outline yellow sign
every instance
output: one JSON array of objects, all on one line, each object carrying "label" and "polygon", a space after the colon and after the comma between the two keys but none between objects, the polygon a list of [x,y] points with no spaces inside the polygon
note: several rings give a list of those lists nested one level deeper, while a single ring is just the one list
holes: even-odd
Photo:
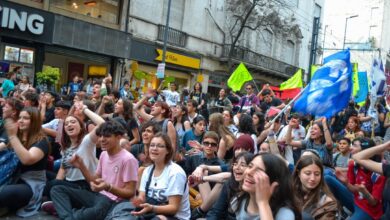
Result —
[{"label": "yellow sign", "polygon": [[[166,62],[178,65],[192,68],[196,69],[200,69],[200,59],[190,57],[167,51],[166,54]],[[158,53],[158,57],[155,58],[155,60],[162,61],[162,55],[163,51],[160,49],[156,49],[157,53]]]}]

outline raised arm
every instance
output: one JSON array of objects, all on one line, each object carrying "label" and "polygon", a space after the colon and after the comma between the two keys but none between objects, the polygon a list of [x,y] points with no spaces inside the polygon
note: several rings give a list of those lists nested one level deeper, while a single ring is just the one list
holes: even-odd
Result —
[{"label": "raised arm", "polygon": [[146,95],[144,96],[135,104],[134,109],[134,110],[143,120],[148,121],[152,119],[154,117],[151,115],[146,113],[143,107],[142,108],[143,103],[147,100],[148,97]]},{"label": "raised arm", "polygon": [[390,141],[389,141],[385,143],[374,147],[369,148],[353,155],[353,160],[354,158],[355,162],[364,167],[367,169],[380,174],[383,175],[383,172],[382,163],[376,162],[370,159],[372,157],[375,155],[380,154],[385,151],[390,149]]},{"label": "raised arm", "polygon": [[17,135],[18,125],[19,124],[15,123],[12,119],[6,119],[5,122],[5,126],[9,139],[9,143],[12,148],[13,148],[21,163],[25,165],[32,165],[41,160],[45,155],[45,154],[42,150],[37,147],[32,146],[32,147],[28,149],[23,146]]},{"label": "raised arm", "polygon": [[329,130],[327,126],[327,121],[325,117],[322,118],[322,123],[324,131],[324,133],[326,144],[327,149],[329,150],[333,149],[333,143],[331,135]]}]

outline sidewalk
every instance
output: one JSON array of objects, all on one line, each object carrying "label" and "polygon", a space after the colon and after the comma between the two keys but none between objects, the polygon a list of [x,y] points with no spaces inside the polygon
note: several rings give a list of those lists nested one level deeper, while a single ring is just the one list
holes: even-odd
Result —
[{"label": "sidewalk", "polygon": [[10,215],[0,217],[0,220],[58,220],[59,218],[49,215],[41,211],[38,215],[34,215],[34,216],[26,218],[22,218],[18,217],[14,214],[8,214]]}]

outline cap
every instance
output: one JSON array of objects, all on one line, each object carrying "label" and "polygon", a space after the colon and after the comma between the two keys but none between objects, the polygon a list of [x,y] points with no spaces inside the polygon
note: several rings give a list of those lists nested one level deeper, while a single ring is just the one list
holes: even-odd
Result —
[{"label": "cap", "polygon": [[63,100],[56,102],[55,107],[58,107],[69,110],[71,108],[71,104],[69,102],[65,101],[61,101]]},{"label": "cap", "polygon": [[247,134],[243,134],[245,135],[241,135],[234,143],[233,147],[233,151],[234,151],[238,149],[242,148],[252,153],[254,153],[254,142],[251,136]]}]

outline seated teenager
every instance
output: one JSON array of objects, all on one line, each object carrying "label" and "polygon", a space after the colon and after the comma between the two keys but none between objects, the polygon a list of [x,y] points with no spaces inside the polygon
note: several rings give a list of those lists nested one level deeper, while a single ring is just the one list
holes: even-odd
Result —
[{"label": "seated teenager", "polygon": [[303,155],[297,163],[294,170],[293,175],[293,182],[294,192],[305,217],[304,219],[335,219],[336,215],[338,211],[337,202],[333,195],[330,191],[325,183],[323,175],[324,173],[324,168],[320,159],[313,151],[309,154]]},{"label": "seated teenager", "polygon": [[186,180],[186,175],[183,169],[178,165],[172,161],[174,150],[168,136],[159,132],[152,138],[149,148],[149,154],[153,164],[145,169],[142,176],[138,197],[134,198],[132,202],[137,208],[137,210],[131,212],[131,215],[144,217],[149,216],[148,220],[154,217],[151,216],[155,216],[159,219],[169,219],[188,220],[190,217],[189,190]]},{"label": "seated teenager", "polygon": [[20,172],[18,175],[18,181],[13,184],[9,184],[3,187],[0,194],[0,208],[6,208],[12,211],[17,211],[17,215],[21,217],[27,217],[38,213],[38,210],[41,202],[42,194],[46,181],[46,172],[47,160],[50,148],[49,143],[41,128],[42,124],[41,116],[37,108],[33,107],[25,107],[20,113],[18,123],[8,117],[5,122],[5,126],[8,136],[9,146],[13,149],[20,161]]},{"label": "seated teenager", "polygon": [[[85,189],[90,190],[89,183],[85,178],[80,170],[72,165],[71,162],[73,155],[76,154],[83,160],[83,162],[90,173],[93,173],[96,169],[98,162],[96,156],[96,144],[99,138],[96,134],[97,127],[105,122],[100,116],[90,110],[80,102],[78,102],[74,105],[97,125],[88,135],[87,133],[84,124],[80,119],[72,115],[65,117],[63,127],[61,129],[63,134],[61,142],[62,144],[61,150],[63,155],[60,161],[60,167],[55,179],[52,180],[47,183],[45,190],[47,194],[46,196],[50,197],[50,190],[56,185],[67,185],[65,186],[81,189]],[[47,201],[42,204],[42,210],[43,210],[51,214],[55,214],[55,212],[52,201]]]},{"label": "seated teenager", "polygon": [[389,179],[390,175],[390,165],[386,163],[382,163],[371,160],[370,158],[374,157],[374,156],[390,150],[390,141],[389,141],[385,143],[365,150],[358,153],[353,156],[354,161],[366,169],[379,174],[384,175],[387,179],[386,184],[383,191],[383,203],[385,208],[383,216],[382,215],[381,220],[390,219],[390,183]]},{"label": "seated teenager", "polygon": [[235,211],[236,219],[264,219],[271,220],[275,219],[279,220],[294,219],[301,220],[301,214],[297,204],[294,201],[294,193],[292,187],[292,179],[285,162],[279,157],[275,155],[267,153],[262,153],[256,155],[249,164],[248,168],[245,170],[242,188],[245,193],[239,197],[236,204],[233,209]]},{"label": "seated teenager", "polygon": [[[382,198],[382,194],[385,182],[385,178],[379,174],[371,171],[357,164],[352,159],[348,164],[348,171],[346,175],[336,169],[337,182],[326,175],[327,183],[334,193],[336,197],[343,206],[353,213],[350,219],[354,220],[361,219],[363,220],[368,219],[378,219],[383,213]],[[359,142],[362,149],[367,149],[372,147],[376,144],[371,140],[367,138],[355,140],[352,142]],[[380,160],[379,156],[370,158],[379,162]]]},{"label": "seated teenager", "polygon": [[207,212],[206,219],[234,219],[235,214],[231,206],[233,202],[237,199],[241,192],[241,186],[244,175],[243,175],[249,163],[253,157],[253,153],[243,152],[236,155],[232,162],[231,169],[229,173],[229,177],[226,182],[224,177],[218,177],[215,175],[205,176],[201,177],[204,182],[218,182],[211,192],[208,199],[203,201],[202,205],[193,210],[191,218],[194,219],[204,217]]},{"label": "seated teenager", "polygon": [[138,162],[131,153],[121,148],[119,144],[122,137],[125,135],[126,131],[119,123],[113,121],[109,121],[104,123],[96,130],[96,134],[99,138],[100,143],[103,151],[100,156],[99,162],[95,174],[90,173],[80,156],[76,152],[71,161],[73,167],[79,168],[87,181],[89,182],[92,192],[88,190],[69,187],[70,186],[58,185],[53,187],[50,194],[57,212],[61,219],[104,219],[108,213],[110,209],[118,203],[124,200],[128,200],[134,196],[136,191],[135,189],[137,180]]}]

